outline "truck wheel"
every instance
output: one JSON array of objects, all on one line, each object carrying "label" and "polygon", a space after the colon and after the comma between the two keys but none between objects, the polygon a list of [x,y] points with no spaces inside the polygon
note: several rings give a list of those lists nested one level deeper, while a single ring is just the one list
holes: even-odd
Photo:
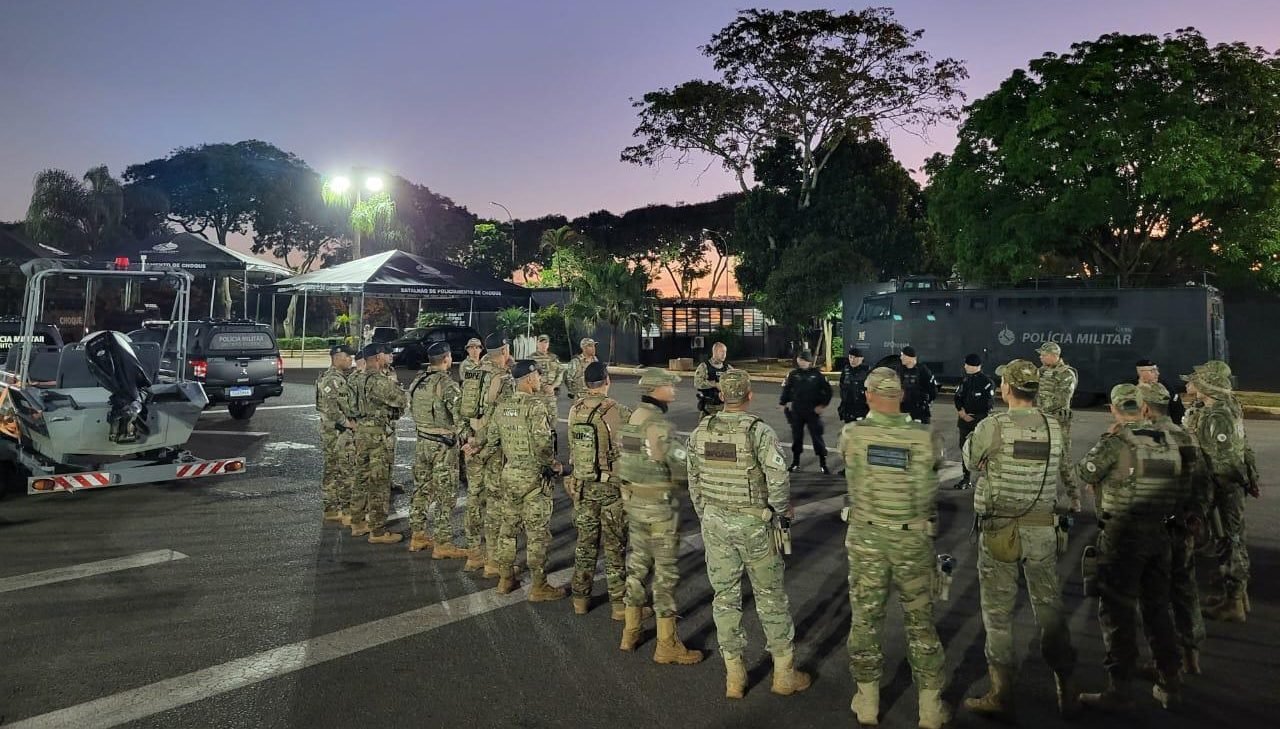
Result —
[{"label": "truck wheel", "polygon": [[229,413],[233,419],[242,420],[248,420],[256,411],[260,403],[230,403],[228,406]]}]

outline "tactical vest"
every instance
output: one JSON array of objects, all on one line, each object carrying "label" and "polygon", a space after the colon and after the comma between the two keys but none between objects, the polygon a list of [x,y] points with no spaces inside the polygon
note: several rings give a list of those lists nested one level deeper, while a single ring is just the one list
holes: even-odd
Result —
[{"label": "tactical vest", "polygon": [[351,376],[351,382],[353,398],[353,408],[358,417],[362,419],[371,415],[367,410],[368,406],[367,387],[368,378],[371,374],[367,371],[359,371]]},{"label": "tactical vest", "polygon": [[767,504],[767,484],[761,465],[757,462],[751,439],[752,430],[762,421],[759,417],[745,413],[729,415],[718,413],[708,417],[699,425],[700,435],[695,456],[702,466],[699,482],[703,499],[706,503],[730,509],[764,508]]},{"label": "tactical vest", "polygon": [[994,449],[987,458],[986,477],[982,482],[983,496],[980,506],[986,516],[1003,517],[1052,513],[1056,502],[1058,473],[1064,446],[1059,421],[1034,409],[998,413],[991,416],[994,428]]},{"label": "tactical vest", "polygon": [[932,436],[928,426],[913,422],[903,427],[887,427],[872,420],[860,420],[846,426],[845,432],[850,440],[846,450],[848,460],[845,465],[854,475],[849,481],[850,524],[863,520],[888,525],[920,523],[933,518],[936,513],[937,480],[934,471],[934,456]]},{"label": "tactical vest", "polygon": [[443,399],[446,383],[444,379],[449,377],[447,373],[439,372],[422,373],[410,384],[409,401],[411,416],[418,431],[453,430],[454,424],[448,416]]},{"label": "tactical vest", "polygon": [[1123,444],[1116,467],[1118,478],[1107,480],[1102,490],[1101,506],[1104,519],[1153,525],[1163,524],[1163,518],[1177,513],[1188,499],[1182,468],[1182,458],[1176,443],[1149,423],[1134,428],[1124,427],[1115,434]]},{"label": "tactical vest", "polygon": [[647,435],[650,428],[660,426],[656,422],[661,416],[658,410],[651,406],[642,406],[634,412],[629,420],[620,430],[621,450],[618,471],[623,484],[672,485],[673,481],[672,472],[666,459],[659,460],[654,458],[649,448]]},{"label": "tactical vest", "polygon": [[459,407],[459,412],[461,416],[469,419],[483,416],[484,405],[483,401],[490,374],[484,367],[476,367],[463,374],[461,387],[462,391]]},{"label": "tactical vest", "polygon": [[532,469],[537,467],[534,451],[532,436],[535,429],[542,429],[544,425],[531,423],[533,410],[540,404],[536,398],[520,393],[498,402],[492,414],[493,421],[492,426],[498,429],[501,442],[501,450],[508,464],[517,467],[525,466]]},{"label": "tactical vest", "polygon": [[573,407],[570,413],[568,431],[570,457],[575,469],[575,477],[582,481],[599,480],[602,473],[608,472],[612,464],[606,461],[602,463],[600,455],[600,445],[604,443],[606,454],[612,450],[611,435],[602,416],[617,404],[605,398],[588,395]]}]

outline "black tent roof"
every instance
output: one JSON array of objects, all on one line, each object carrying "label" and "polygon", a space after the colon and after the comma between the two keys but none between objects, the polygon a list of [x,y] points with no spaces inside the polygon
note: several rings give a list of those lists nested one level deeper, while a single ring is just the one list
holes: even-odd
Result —
[{"label": "black tent roof", "polygon": [[0,265],[17,266],[34,259],[67,257],[64,251],[48,246],[36,243],[23,236],[17,226],[6,226],[0,226]]},{"label": "black tent roof", "polygon": [[293,272],[281,265],[216,244],[196,235],[184,233],[168,233],[150,237],[140,242],[123,242],[107,246],[91,255],[94,260],[108,262],[120,258],[128,258],[133,269],[141,266],[141,257],[146,255],[146,270],[181,270],[197,275],[203,272],[227,273],[236,272],[247,272],[251,274],[262,274],[279,278],[291,276]]},{"label": "black tent roof", "polygon": [[446,298],[528,299],[530,293],[520,286],[443,261],[430,260],[399,250],[391,250],[339,265],[299,275],[277,283],[277,289],[283,292],[337,294],[359,293],[384,298],[419,299]]}]

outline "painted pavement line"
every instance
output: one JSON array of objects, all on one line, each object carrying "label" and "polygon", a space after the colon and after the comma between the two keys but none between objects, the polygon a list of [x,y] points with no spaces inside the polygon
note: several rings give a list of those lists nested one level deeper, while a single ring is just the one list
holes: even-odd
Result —
[{"label": "painted pavement line", "polygon": [[186,559],[188,555],[172,550],[165,549],[146,552],[129,556],[85,563],[68,567],[58,568],[0,579],[0,593],[4,593],[137,568],[179,560]]},{"label": "painted pavement line", "polygon": [[224,435],[237,436],[262,437],[270,435],[270,432],[248,431],[218,430],[193,430],[192,433],[202,435]]},{"label": "painted pavement line", "polygon": [[[315,404],[297,404],[293,405],[282,405],[260,406],[256,409],[259,411],[308,408],[315,409]],[[228,414],[228,410],[224,409],[220,410],[206,410],[201,415],[216,414]]]}]

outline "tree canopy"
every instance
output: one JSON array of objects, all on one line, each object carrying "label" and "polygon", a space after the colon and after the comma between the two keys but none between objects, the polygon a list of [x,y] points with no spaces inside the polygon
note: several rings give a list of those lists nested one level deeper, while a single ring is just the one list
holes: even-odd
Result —
[{"label": "tree canopy", "polygon": [[1107,275],[1126,280],[1205,268],[1274,288],[1280,281],[1280,56],[1238,43],[1211,45],[1193,28],[1165,36],[1112,34],[1074,45],[1066,55],[1047,54],[1014,73],[994,92],[974,103],[960,129],[958,146],[951,156],[930,159],[929,218],[944,250],[966,277],[991,281],[1042,274]]}]

